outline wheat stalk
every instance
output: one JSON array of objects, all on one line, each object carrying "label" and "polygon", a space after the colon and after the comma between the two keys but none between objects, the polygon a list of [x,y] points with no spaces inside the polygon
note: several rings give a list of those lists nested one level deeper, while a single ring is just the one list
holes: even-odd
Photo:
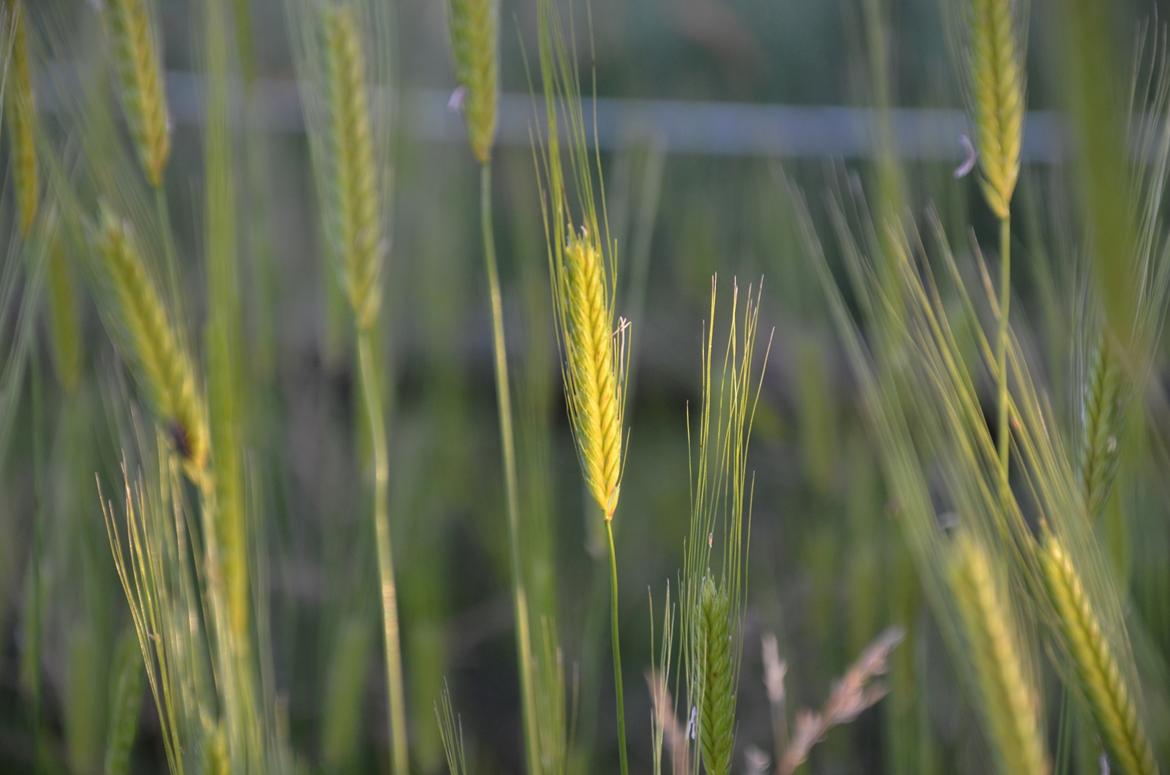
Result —
[{"label": "wheat stalk", "polygon": [[48,248],[47,271],[50,337],[52,346],[52,359],[59,381],[68,393],[75,393],[81,380],[81,336],[73,274],[60,235],[55,235]]},{"label": "wheat stalk", "polygon": [[998,588],[989,557],[983,548],[971,537],[964,535],[956,540],[949,579],[968,646],[983,712],[1003,772],[1039,775],[1050,771],[1042,742],[1037,694],[1025,670],[1007,602]]},{"label": "wheat stalk", "polygon": [[161,64],[151,17],[144,0],[107,0],[104,5],[104,16],[114,50],[116,69],[123,106],[132,139],[149,182],[157,188],[161,185],[170,152],[170,122],[163,82]]},{"label": "wheat stalk", "polygon": [[463,91],[462,109],[465,117],[470,145],[478,161],[483,165],[489,162],[497,124],[498,80],[498,52],[499,0],[447,0],[447,17],[457,80]]},{"label": "wheat stalk", "polygon": [[1087,699],[1103,742],[1118,768],[1132,775],[1150,775],[1158,770],[1132,694],[1096,613],[1069,555],[1055,536],[1047,535],[1039,550],[1044,579],[1057,616],[1056,625],[1069,651],[1080,687]]},{"label": "wheat stalk", "polygon": [[6,0],[7,22],[11,52],[5,95],[7,114],[15,160],[13,164],[19,214],[20,233],[26,237],[30,232],[36,217],[39,200],[39,181],[36,148],[37,117],[35,99],[30,70],[26,10],[22,0]]},{"label": "wheat stalk", "polygon": [[139,371],[139,380],[149,395],[166,431],[192,479],[202,482],[208,452],[206,417],[191,360],[182,347],[156,288],[147,275],[131,227],[106,209],[102,216],[99,244],[106,276],[113,290],[114,308],[133,360]]},{"label": "wheat stalk", "polygon": [[616,332],[620,342],[615,346],[614,313],[600,248],[586,232],[571,237],[565,251],[561,293],[564,320],[562,338],[566,358],[565,373],[567,399],[587,487],[608,521],[612,520],[618,504],[622,466],[622,441],[623,407],[622,387],[624,327]]},{"label": "wheat stalk", "polygon": [[357,19],[351,7],[338,5],[324,9],[326,75],[328,83],[329,118],[328,151],[330,161],[331,237],[345,276],[346,287],[359,331],[370,330],[378,315],[381,297],[379,284],[382,246],[379,218],[379,204],[366,83],[365,62]]}]

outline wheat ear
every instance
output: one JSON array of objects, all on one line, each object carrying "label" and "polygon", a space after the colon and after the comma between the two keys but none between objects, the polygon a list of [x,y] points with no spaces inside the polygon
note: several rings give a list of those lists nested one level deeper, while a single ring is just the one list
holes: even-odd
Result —
[{"label": "wheat ear", "polygon": [[614,319],[611,299],[601,252],[586,233],[572,236],[565,250],[563,284],[565,327],[564,336],[566,385],[571,416],[588,488],[608,521],[612,519],[618,504],[622,466],[622,438],[623,406],[620,374],[622,363],[621,347],[615,347]]},{"label": "wheat ear", "polygon": [[148,393],[167,432],[192,478],[202,482],[208,449],[206,417],[191,360],[182,347],[155,286],[148,277],[132,232],[128,224],[106,211],[102,217],[100,245],[105,273],[113,290],[114,306],[141,383]]},{"label": "wheat ear", "polygon": [[1050,771],[1042,742],[1037,694],[1025,671],[1007,603],[997,586],[990,560],[983,548],[972,538],[963,535],[955,542],[949,581],[957,606],[975,674],[982,707],[992,742],[998,755],[1002,772],[1038,775]]},{"label": "wheat ear", "polygon": [[1024,102],[1024,78],[1019,48],[1016,40],[1012,0],[972,0],[970,8],[970,64],[975,118],[983,192],[989,206],[1000,220],[1008,218],[1011,200],[1019,174]]},{"label": "wheat ear", "polygon": [[482,164],[489,162],[497,124],[498,78],[498,52],[499,0],[446,0],[449,30],[457,80],[464,91],[462,107],[466,122],[470,144],[478,161]]},{"label": "wheat ear", "polygon": [[332,239],[344,272],[347,290],[359,330],[369,330],[377,317],[380,305],[381,238],[379,219],[379,205],[366,84],[365,63],[357,19],[349,6],[336,6],[325,10],[326,64],[330,118],[328,139],[331,165],[332,221]]},{"label": "wheat ear", "polygon": [[1056,611],[1056,625],[1072,657],[1078,682],[1087,699],[1104,744],[1118,769],[1132,775],[1150,775],[1158,770],[1132,694],[1070,557],[1057,538],[1048,535],[1040,550],[1043,573],[1050,597]]},{"label": "wheat ear", "polygon": [[1117,427],[1120,415],[1120,376],[1106,338],[1102,335],[1093,351],[1084,395],[1082,412],[1083,428],[1081,456],[1081,479],[1086,508],[1091,519],[1098,517],[1105,506],[1116,470],[1118,454]]},{"label": "wheat ear", "polygon": [[699,642],[702,652],[700,656],[700,676],[699,742],[705,770],[712,775],[725,775],[730,772],[734,740],[735,702],[735,667],[731,649],[733,644],[731,621],[733,612],[729,595],[708,576],[703,582],[700,595]]},{"label": "wheat ear", "polygon": [[5,96],[14,158],[14,168],[21,235],[28,236],[35,220],[39,202],[39,180],[36,147],[37,115],[29,61],[27,23],[27,11],[22,0],[6,0],[11,52],[9,75]]},{"label": "wheat ear", "polygon": [[112,44],[123,106],[132,139],[149,182],[156,187],[161,185],[170,152],[170,126],[160,60],[152,21],[144,0],[106,0],[104,14]]}]

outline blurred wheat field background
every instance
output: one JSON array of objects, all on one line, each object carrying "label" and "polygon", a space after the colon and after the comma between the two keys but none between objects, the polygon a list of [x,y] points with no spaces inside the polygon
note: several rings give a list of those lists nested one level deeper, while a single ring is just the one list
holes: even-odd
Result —
[{"label": "blurred wheat field background", "polygon": [[455,0],[417,4],[367,0],[0,0],[0,157],[0,772],[27,773],[796,773],[1155,773],[1170,762],[1170,415],[1163,330],[1170,293],[1170,34],[1155,0],[833,0],[811,3],[752,0]]}]

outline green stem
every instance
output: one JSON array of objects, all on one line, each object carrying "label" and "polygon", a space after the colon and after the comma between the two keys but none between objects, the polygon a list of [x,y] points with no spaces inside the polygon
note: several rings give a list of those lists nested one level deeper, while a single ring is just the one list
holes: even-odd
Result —
[{"label": "green stem", "polygon": [[610,566],[611,586],[611,636],[613,656],[613,668],[616,699],[617,727],[621,769],[622,775],[628,775],[628,765],[624,705],[624,694],[622,676],[620,643],[618,577],[615,544],[611,519],[606,519]]},{"label": "green stem", "polygon": [[1010,278],[1010,215],[1000,220],[1000,258],[1001,262],[998,331],[996,350],[997,363],[998,447],[1001,485],[1003,496],[1006,500],[1010,492],[1010,445],[1008,375],[1006,365],[1006,358],[1009,333],[1009,309],[1011,293]]},{"label": "green stem", "polygon": [[380,580],[384,643],[390,716],[393,764],[395,775],[406,775],[409,771],[409,761],[397,599],[387,501],[388,477],[387,444],[380,386],[376,376],[376,368],[370,330],[358,330],[358,355],[361,385],[370,424],[370,438],[374,475],[373,510],[377,558]]},{"label": "green stem", "polygon": [[534,680],[532,674],[533,661],[525,584],[521,567],[519,537],[520,533],[516,460],[501,292],[494,243],[491,201],[491,162],[481,165],[480,208],[485,264],[490,297],[497,404],[505,479],[505,487],[517,644],[518,671],[520,676],[527,771],[532,774],[540,772],[539,742],[535,712]]},{"label": "green stem", "polygon": [[179,321],[183,320],[179,305],[183,297],[180,294],[177,251],[164,187],[161,183],[154,187],[156,211],[163,243],[164,267],[169,297],[168,302],[176,309],[180,309],[180,313],[174,318]]}]

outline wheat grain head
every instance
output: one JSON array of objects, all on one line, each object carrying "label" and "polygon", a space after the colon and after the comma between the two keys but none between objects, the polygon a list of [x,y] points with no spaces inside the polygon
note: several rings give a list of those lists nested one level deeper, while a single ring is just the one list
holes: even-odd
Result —
[{"label": "wheat grain head", "polygon": [[123,108],[132,139],[149,182],[156,187],[161,185],[170,152],[170,121],[163,82],[162,67],[151,16],[144,0],[106,0],[103,15],[114,52],[115,65]]},{"label": "wheat grain head", "polygon": [[364,56],[357,18],[350,6],[338,5],[324,8],[324,50],[329,112],[328,135],[330,237],[344,274],[347,292],[360,330],[370,330],[377,318],[381,297],[379,284],[383,250],[379,218],[379,201],[372,141]]},{"label": "wheat grain head", "polygon": [[149,395],[164,428],[193,480],[202,481],[208,453],[208,435],[205,412],[191,359],[181,345],[179,337],[169,318],[157,289],[148,276],[130,226],[107,210],[103,212],[98,240],[105,274],[112,289],[113,311],[122,331],[140,382]]},{"label": "wheat grain head", "polygon": [[1016,36],[1013,0],[971,0],[968,19],[970,31],[969,66],[970,89],[979,150],[982,189],[989,206],[999,219],[1007,219],[1019,172],[1025,95],[1025,82],[1021,52]]},{"label": "wheat grain head", "polygon": [[1039,775],[1050,771],[1043,745],[1037,693],[1025,669],[1006,598],[1002,595],[987,552],[970,535],[962,534],[953,545],[949,580],[969,652],[984,717],[1003,772]]},{"label": "wheat grain head", "polygon": [[480,164],[489,162],[497,124],[498,82],[498,50],[499,0],[446,0],[450,42],[455,65],[457,82],[464,91],[462,107],[473,152]]},{"label": "wheat grain head", "polygon": [[1055,535],[1047,534],[1039,548],[1039,558],[1050,599],[1056,613],[1055,623],[1074,663],[1076,679],[1086,698],[1104,744],[1115,764],[1121,771],[1135,775],[1149,775],[1158,771],[1133,695],[1095,610],[1069,554]]}]

